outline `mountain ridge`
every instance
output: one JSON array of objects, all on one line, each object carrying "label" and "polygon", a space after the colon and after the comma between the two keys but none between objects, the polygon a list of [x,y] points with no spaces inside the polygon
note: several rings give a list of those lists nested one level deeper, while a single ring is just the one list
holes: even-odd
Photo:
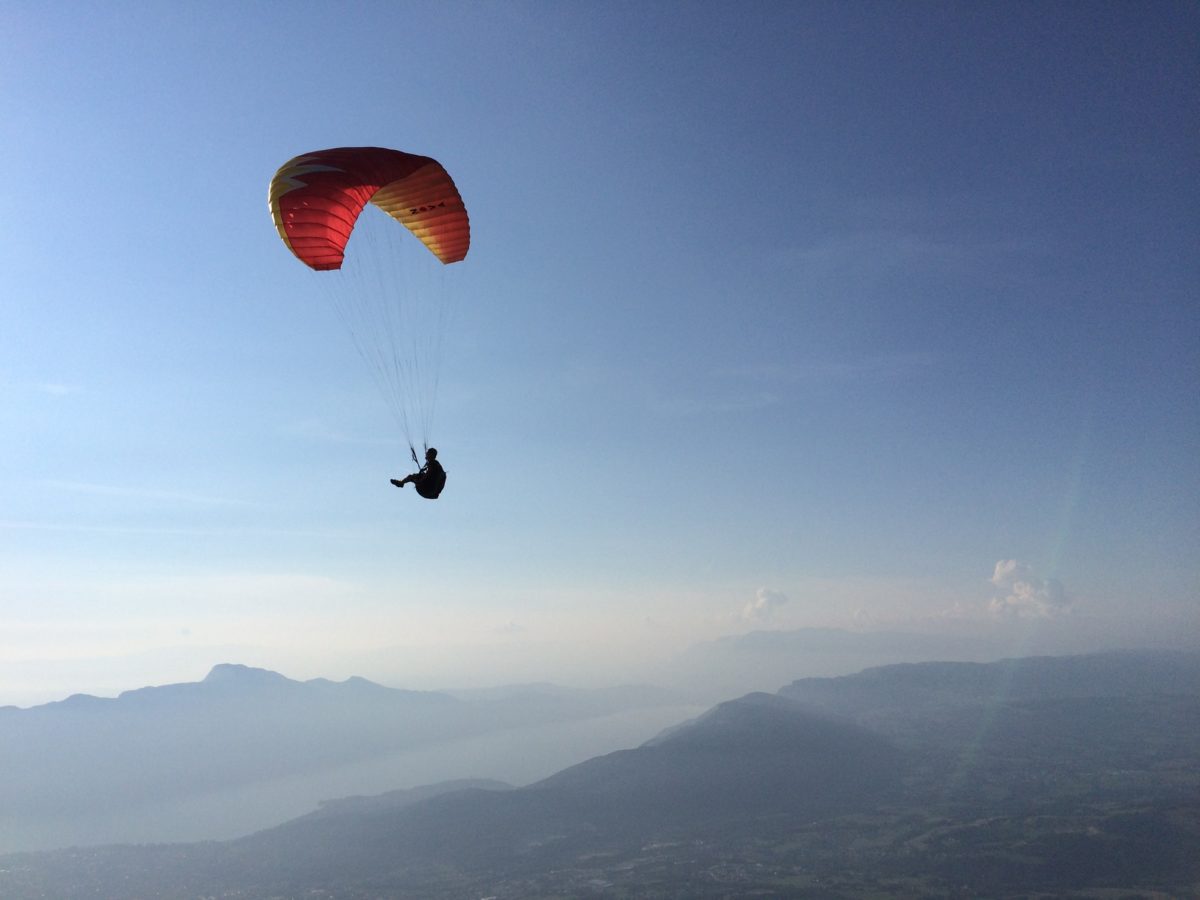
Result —
[{"label": "mountain ridge", "polygon": [[[37,854],[0,859],[0,893],[15,900],[45,896],[146,895],[181,898],[199,893],[256,898],[332,891],[346,898],[495,896],[505,898],[581,896],[617,881],[633,897],[672,883],[682,896],[779,895],[804,884],[820,896],[904,895],[929,896],[1060,894],[1067,887],[1122,888],[1127,894],[1152,885],[1170,893],[1200,877],[1200,863],[1187,850],[1200,836],[1196,805],[1180,792],[1200,780],[1200,694],[1190,693],[1193,658],[1134,656],[1031,658],[1023,676],[1019,659],[966,670],[959,663],[881,669],[808,685],[827,701],[841,690],[857,702],[838,716],[781,693],[752,693],[723,703],[630,749],[601,754],[520,789],[485,781],[446,782],[420,789],[333,801],[311,813],[234,841]],[[882,731],[851,721],[884,710]],[[995,698],[996,683],[1023,685],[1011,698]],[[956,690],[964,702],[943,704]]]}]

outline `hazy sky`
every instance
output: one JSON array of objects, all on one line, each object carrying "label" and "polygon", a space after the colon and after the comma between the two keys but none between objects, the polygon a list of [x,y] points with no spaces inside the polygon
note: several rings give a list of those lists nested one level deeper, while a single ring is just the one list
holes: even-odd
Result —
[{"label": "hazy sky", "polygon": [[[1014,648],[1156,643],[1200,632],[1199,8],[1193,3],[79,3],[10,1],[0,6],[0,279],[0,705],[200,678],[217,661],[267,666],[296,677],[364,675],[405,687],[453,686],[521,679],[613,680],[695,641],[757,628],[858,627],[1000,635]],[[315,280],[281,245],[266,208],[266,184],[282,162],[306,150],[378,145],[437,157],[455,177],[472,217],[473,249],[449,275],[452,310],[434,436],[451,481],[435,504],[386,483],[411,468],[394,422]]]}]

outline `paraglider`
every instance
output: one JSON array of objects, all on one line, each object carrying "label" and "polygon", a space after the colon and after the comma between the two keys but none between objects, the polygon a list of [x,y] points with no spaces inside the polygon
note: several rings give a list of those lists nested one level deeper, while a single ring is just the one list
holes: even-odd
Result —
[{"label": "paraglider", "polygon": [[[412,289],[410,272],[400,271],[395,248],[380,249],[358,235],[365,229],[359,219],[371,205],[395,221],[383,220],[386,241],[391,241],[396,222],[403,226],[445,266],[463,260],[470,247],[470,226],[465,206],[452,178],[440,163],[429,157],[376,147],[344,147],[306,153],[285,163],[271,180],[268,201],[281,240],[298,259],[315,272],[332,274],[319,278],[349,330],[356,347],[366,362],[404,433],[413,461],[420,465],[415,446],[420,443],[427,449],[435,405],[447,306],[442,288]],[[433,451],[427,458],[441,472],[437,491],[417,491],[433,500],[440,492],[446,477]]]},{"label": "paraglider", "polygon": [[407,476],[403,479],[391,479],[391,484],[401,489],[408,483],[413,483],[418,494],[427,499],[437,499],[444,487],[447,473],[437,460],[437,448],[428,448],[425,455],[426,463],[418,472]]}]

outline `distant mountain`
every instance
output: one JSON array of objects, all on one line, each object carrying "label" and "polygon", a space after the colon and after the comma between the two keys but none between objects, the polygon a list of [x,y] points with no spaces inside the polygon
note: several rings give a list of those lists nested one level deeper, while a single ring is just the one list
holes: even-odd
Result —
[{"label": "distant mountain", "polygon": [[689,689],[701,696],[724,699],[755,691],[774,691],[800,677],[841,676],[884,664],[930,660],[990,660],[998,656],[994,647],[983,640],[893,631],[856,631],[822,628],[789,630],[758,630],[696,644],[684,651],[660,673],[659,680],[680,689]]},{"label": "distant mountain", "polygon": [[299,772],[384,752],[390,748],[451,737],[478,728],[467,705],[444,694],[389,689],[359,678],[337,683],[321,679],[300,683],[273,672],[236,665],[218,665],[203,681],[131,690],[112,700],[83,695],[25,710],[7,710],[0,717],[0,805],[8,815],[25,811],[34,814],[49,806],[85,808],[103,805],[131,805]]},{"label": "distant mountain", "polygon": [[367,865],[372,852],[413,862],[487,860],[489,864],[581,835],[615,841],[638,840],[663,829],[689,829],[701,824],[779,812],[810,814],[852,810],[884,801],[899,786],[901,755],[885,741],[856,726],[808,713],[789,701],[766,695],[754,695],[727,703],[635,749],[619,751],[584,762],[527,787],[502,792],[477,790],[448,793],[391,811],[345,807],[335,815],[307,817],[237,842],[257,859],[269,855],[266,848],[287,847],[289,859],[301,841],[305,858],[312,859],[332,845],[355,848],[356,866]]},{"label": "distant mountain", "polygon": [[1200,654],[1176,652],[1138,652],[1123,651],[1062,657],[1036,657],[1008,659],[986,664],[963,662],[932,662],[883,666],[838,678],[804,678],[782,688],[778,694],[813,708],[870,721],[885,719],[895,713],[911,719],[914,713],[1005,702],[1097,697],[1134,697],[1154,695],[1200,695]]},{"label": "distant mountain", "polygon": [[301,777],[422,747],[521,728],[589,719],[671,701],[665,692],[644,689],[577,691],[543,686],[474,697],[388,688],[364,679],[295,681],[275,672],[233,664],[216,665],[202,681],[129,690],[112,699],[81,695],[27,709],[0,708],[0,846],[37,847],[54,840],[55,821],[65,823],[64,833],[77,834],[70,824],[84,817],[96,823],[96,841],[112,840],[103,829],[123,811],[144,809],[162,817],[166,805],[254,784]]},{"label": "distant mountain", "polygon": [[[618,852],[651,841],[686,840],[754,830],[756,822],[820,820],[901,802],[901,778],[915,779],[908,796],[926,803],[929,790],[962,802],[1038,796],[1050,784],[1090,783],[1095,774],[1126,766],[1148,771],[1168,760],[1196,760],[1200,723],[1200,702],[1187,696],[1194,659],[1128,654],[1102,654],[1090,657],[1018,660],[980,667],[959,664],[887,667],[871,682],[883,686],[898,672],[928,689],[958,691],[962,702],[948,711],[917,687],[910,693],[911,707],[895,696],[876,698],[894,714],[908,717],[903,753],[886,738],[826,712],[814,712],[786,696],[757,693],[721,704],[634,749],[615,752],[581,763],[525,788],[504,792],[472,790],[446,793],[395,811],[357,812],[319,822],[300,820],[237,842],[239,857],[275,861],[265,883],[311,884],[333,868],[352,881],[387,859],[386,870],[408,878],[438,867],[470,871],[534,872],[580,854]],[[1000,677],[1015,686],[1016,698],[997,703],[990,692]],[[299,855],[309,881],[286,882]],[[852,688],[859,675],[829,681]]]},{"label": "distant mountain", "polygon": [[[910,794],[921,784],[944,802],[970,803],[1006,797],[1011,801],[1040,796],[1051,783],[1060,787],[1077,780],[1077,790],[1085,794],[1101,772],[1113,785],[1122,781],[1117,773],[1165,768],[1200,773],[1200,654],[1173,652],[1110,652],[1075,656],[1016,658],[988,664],[928,663],[886,666],[839,678],[799,680],[782,689],[779,694],[812,710],[845,716],[895,742],[910,757]],[[1146,784],[1155,778],[1138,775]]]},{"label": "distant mountain", "polygon": [[[886,667],[851,677],[797,681],[782,695],[753,694],[721,704],[635,748],[596,757],[524,788],[474,782],[341,800],[278,827],[227,843],[101,848],[0,858],[0,896],[7,898],[111,896],[221,897],[336,896],[341,898],[494,896],[504,898],[584,896],[609,890],[624,896],[976,896],[1057,895],[1087,887],[1099,893],[1183,895],[1200,875],[1195,849],[1200,833],[1195,787],[1200,781],[1200,700],[1193,657],[1101,653],[1087,657],[1017,660],[983,666],[948,664]],[[894,740],[830,714],[833,708],[877,722]]]},{"label": "distant mountain", "polygon": [[898,786],[902,763],[898,751],[882,738],[852,724],[812,713],[781,697],[758,693],[719,705],[702,716],[670,730],[635,750],[619,751],[577,765],[528,788],[585,799],[593,817],[602,822],[606,809],[613,822],[634,819],[647,826],[679,828],[707,821],[727,821],[733,817],[759,816],[779,812],[814,814],[881,802]]},{"label": "distant mountain", "polygon": [[581,845],[635,847],[656,834],[723,828],[730,819],[750,820],[763,815],[817,816],[868,808],[895,797],[901,773],[901,757],[887,742],[857,727],[808,713],[782,698],[757,695],[730,702],[638,748],[596,758],[525,788],[509,789],[491,783],[450,790],[455,785],[326,803],[319,811],[270,830],[228,843],[155,848],[101,848],[89,853],[39,854],[36,860],[53,861],[60,883],[84,884],[101,894],[114,888],[105,871],[127,880],[131,871],[139,872],[133,885],[147,894],[165,890],[217,892],[260,886],[264,892],[330,888],[350,884],[386,884],[391,879],[420,880],[439,872],[535,868]]},{"label": "distant mountain", "polygon": [[340,798],[321,802],[317,810],[293,821],[298,824],[318,820],[342,817],[368,815],[401,809],[442,794],[470,790],[509,791],[513,789],[511,785],[491,779],[458,779],[433,785],[391,791],[375,795]]}]

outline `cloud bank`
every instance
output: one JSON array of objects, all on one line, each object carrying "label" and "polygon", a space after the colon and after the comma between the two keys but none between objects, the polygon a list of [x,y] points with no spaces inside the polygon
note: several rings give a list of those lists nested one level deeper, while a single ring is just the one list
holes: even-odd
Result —
[{"label": "cloud bank", "polygon": [[741,617],[746,621],[760,623],[769,621],[776,610],[788,601],[788,597],[784,593],[763,587],[757,590],[755,599],[746,604]]},{"label": "cloud bank", "polygon": [[989,604],[989,613],[999,617],[1036,618],[1049,618],[1068,613],[1071,603],[1059,581],[1038,577],[1028,565],[1010,559],[997,561],[990,581],[998,591]]}]

